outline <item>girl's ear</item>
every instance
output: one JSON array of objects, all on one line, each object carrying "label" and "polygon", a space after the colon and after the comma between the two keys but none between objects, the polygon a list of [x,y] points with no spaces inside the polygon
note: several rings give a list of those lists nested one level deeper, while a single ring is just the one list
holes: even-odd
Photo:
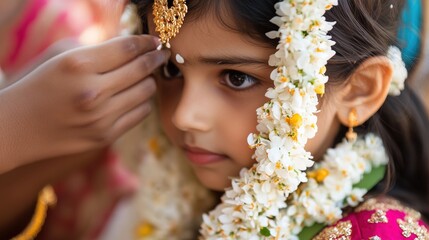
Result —
[{"label": "girl's ear", "polygon": [[355,126],[360,125],[366,121],[380,109],[388,94],[393,72],[393,67],[390,60],[386,57],[380,56],[372,57],[364,61],[352,74],[342,87],[337,99],[338,103],[337,107],[337,116],[341,123],[346,126],[350,126],[349,119],[349,113],[355,108],[357,115],[357,122],[355,122]]}]

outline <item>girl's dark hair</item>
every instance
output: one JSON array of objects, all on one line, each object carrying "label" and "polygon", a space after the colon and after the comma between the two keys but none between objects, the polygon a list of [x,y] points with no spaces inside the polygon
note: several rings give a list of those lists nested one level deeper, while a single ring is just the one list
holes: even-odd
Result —
[{"label": "girl's dark hair", "polygon": [[[406,203],[411,204],[429,220],[429,151],[427,147],[429,143],[429,120],[420,101],[410,87],[406,85],[400,96],[393,97],[389,96],[379,111],[357,130],[362,133],[369,132],[375,133],[381,137],[391,160],[389,165],[387,177],[376,189],[384,189],[388,186],[392,187],[387,193]],[[326,17],[330,22],[335,20],[336,24],[330,34],[336,43],[333,47],[337,54],[329,61],[327,68],[332,83],[346,80],[360,64],[368,58],[374,56],[385,56],[390,45],[400,45],[396,38],[401,10],[404,4],[403,0],[340,0],[338,5],[326,13]],[[265,33],[279,28],[269,21],[275,14],[274,4],[280,0],[187,0],[189,11],[186,21],[190,21],[210,12],[212,16],[218,18],[219,22],[230,30],[248,35],[250,38],[266,45],[276,46],[278,42],[268,39]],[[147,0],[141,0],[138,4],[140,14],[144,23],[153,1]]]}]

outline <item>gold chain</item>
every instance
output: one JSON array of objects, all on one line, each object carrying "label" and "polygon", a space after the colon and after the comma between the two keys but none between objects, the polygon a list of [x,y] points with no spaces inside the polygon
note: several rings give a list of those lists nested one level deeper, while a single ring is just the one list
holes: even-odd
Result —
[{"label": "gold chain", "polygon": [[45,221],[48,209],[48,207],[55,205],[57,200],[52,186],[48,185],[49,186],[45,186],[39,194],[35,212],[30,222],[23,232],[17,236],[11,239],[14,240],[31,240],[35,238],[40,231]]}]

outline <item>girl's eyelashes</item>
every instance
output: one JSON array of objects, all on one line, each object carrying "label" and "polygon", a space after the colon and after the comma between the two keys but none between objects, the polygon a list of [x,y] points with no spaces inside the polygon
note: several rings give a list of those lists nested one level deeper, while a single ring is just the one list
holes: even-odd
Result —
[{"label": "girl's eyelashes", "polygon": [[162,76],[167,79],[169,79],[178,78],[183,76],[180,70],[172,61],[167,61],[169,62],[161,67]]},{"label": "girl's eyelashes", "polygon": [[233,70],[229,70],[224,72],[224,78],[221,83],[235,90],[246,90],[259,83],[259,80],[247,74],[237,71]]},{"label": "girl's eyelashes", "polygon": [[[234,90],[239,91],[249,89],[260,82],[258,79],[242,72],[234,70],[224,70],[221,75],[220,83]],[[161,67],[161,74],[163,79],[167,80],[179,78],[183,77],[182,73],[178,67],[171,61]]]}]

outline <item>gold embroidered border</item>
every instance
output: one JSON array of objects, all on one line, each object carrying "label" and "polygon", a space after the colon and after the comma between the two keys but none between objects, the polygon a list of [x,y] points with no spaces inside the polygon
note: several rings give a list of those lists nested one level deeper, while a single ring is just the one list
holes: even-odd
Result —
[{"label": "gold embroidered border", "polygon": [[381,210],[385,212],[386,212],[390,210],[395,210],[403,212],[412,217],[415,219],[420,219],[422,215],[418,212],[410,208],[404,206],[398,201],[391,198],[383,198],[381,199],[373,198],[366,201],[354,210],[356,212],[377,210]]},{"label": "gold embroidered border", "polygon": [[320,232],[313,240],[338,240],[336,239],[343,240],[350,240],[351,238],[352,230],[352,226],[351,221],[347,221],[339,222],[336,226],[327,227]]}]

